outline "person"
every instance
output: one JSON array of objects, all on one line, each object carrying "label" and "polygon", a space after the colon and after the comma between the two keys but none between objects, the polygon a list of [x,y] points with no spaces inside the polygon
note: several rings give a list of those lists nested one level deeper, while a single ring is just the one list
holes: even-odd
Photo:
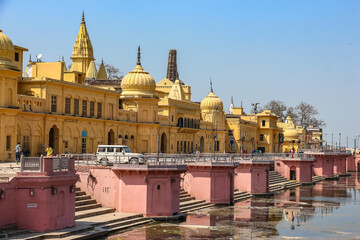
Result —
[{"label": "person", "polygon": [[294,158],[295,148],[293,146],[292,151],[292,158]]},{"label": "person", "polygon": [[52,156],[53,150],[48,144],[48,147],[46,149],[46,156]]},{"label": "person", "polygon": [[18,142],[15,148],[14,147],[14,151],[16,156],[16,163],[19,164],[21,155],[21,147],[19,142]]}]

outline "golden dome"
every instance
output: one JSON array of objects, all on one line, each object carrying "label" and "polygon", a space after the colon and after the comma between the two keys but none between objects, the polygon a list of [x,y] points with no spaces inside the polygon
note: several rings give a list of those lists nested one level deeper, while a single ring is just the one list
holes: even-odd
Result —
[{"label": "golden dome", "polygon": [[155,92],[156,84],[154,78],[147,72],[142,68],[140,60],[140,47],[139,45],[138,52],[138,61],[136,66],[133,71],[130,72],[126,75],[124,77],[121,82],[122,94],[122,95],[139,96],[148,96],[153,97]]},{"label": "golden dome", "polygon": [[147,72],[143,69],[141,65],[137,65],[134,69],[134,70],[125,75],[121,82],[122,94],[125,95],[137,95],[142,94],[149,95],[153,95],[154,91],[155,91],[156,85],[154,78]]},{"label": "golden dome", "polygon": [[284,131],[284,136],[285,140],[298,140],[299,136],[299,134],[295,128],[290,128]]},{"label": "golden dome", "polygon": [[0,67],[5,68],[17,69],[17,68],[14,63],[14,59],[15,53],[14,46],[10,38],[7,36],[0,30]]},{"label": "golden dome", "polygon": [[204,98],[201,102],[200,106],[201,110],[216,110],[215,107],[216,106],[218,107],[217,111],[223,111],[223,104],[222,100],[213,93],[213,91],[211,91],[208,96]]}]

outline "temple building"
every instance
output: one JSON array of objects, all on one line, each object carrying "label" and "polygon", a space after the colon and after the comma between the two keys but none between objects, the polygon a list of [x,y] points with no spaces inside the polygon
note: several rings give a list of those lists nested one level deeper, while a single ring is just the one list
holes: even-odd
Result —
[{"label": "temple building", "polygon": [[127,144],[133,152],[150,153],[189,153],[197,151],[212,153],[251,151],[255,149],[265,152],[283,152],[281,138],[283,129],[277,126],[277,116],[268,111],[256,114],[245,114],[242,108],[233,108],[231,114],[224,114],[224,105],[211,86],[209,93],[200,103],[191,101],[191,87],[181,80],[177,69],[176,50],[170,50],[166,77],[157,83],[142,64],[140,46],[137,55],[137,63],[133,70],[120,79],[109,79],[103,61],[98,69],[95,63],[94,50],[86,26],[84,13],[73,49],[71,69],[67,69],[64,60],[56,62],[34,62],[30,59],[24,72],[23,69],[23,52],[28,49],[14,45],[10,38],[0,30],[0,161],[10,161],[15,159],[13,148],[19,141],[24,155],[37,156],[43,153],[46,146],[51,146],[56,153],[94,153],[99,144]]}]

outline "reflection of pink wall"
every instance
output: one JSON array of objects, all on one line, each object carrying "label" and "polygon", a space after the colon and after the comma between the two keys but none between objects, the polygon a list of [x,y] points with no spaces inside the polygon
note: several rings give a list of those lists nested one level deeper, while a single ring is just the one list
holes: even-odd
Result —
[{"label": "reflection of pink wall", "polygon": [[[87,172],[79,173],[80,179],[77,186],[90,195],[105,207],[112,207],[121,212],[141,213],[147,216],[171,216],[179,212],[180,186],[180,171],[176,170],[167,170],[167,171],[156,169],[149,170],[133,169],[116,169],[96,167]],[[91,177],[88,176],[90,171]]]},{"label": "reflection of pink wall", "polygon": [[312,182],[312,166],[313,162],[311,161],[304,161],[298,160],[300,161],[290,160],[276,160],[274,165],[275,167],[275,171],[279,173],[280,175],[289,180],[290,180],[290,171],[292,167],[296,168],[296,181],[304,183],[308,183]]},{"label": "reflection of pink wall", "polygon": [[234,166],[222,166],[200,165],[193,165],[189,164],[188,169],[184,177],[184,189],[192,196],[199,200],[204,200],[216,204],[231,204],[233,201],[233,195],[234,189],[233,180]]},{"label": "reflection of pink wall", "polygon": [[234,214],[234,220],[247,220],[252,221],[250,220],[257,221],[267,221],[269,216],[268,213],[268,209],[263,209],[261,210],[262,214],[260,216],[258,207],[262,208],[267,207],[268,207],[268,203],[264,201],[257,201],[249,200],[247,201],[241,201],[234,204],[235,209]]},{"label": "reflection of pink wall", "polygon": [[357,154],[356,157],[355,161],[356,171],[360,171],[360,168],[358,168],[360,160],[360,154]]},{"label": "reflection of pink wall", "polygon": [[[18,173],[9,183],[0,183],[0,188],[4,188],[5,194],[5,198],[0,200],[0,228],[12,224],[17,225],[20,229],[24,229],[41,232],[54,230],[75,225],[75,184],[79,177],[73,171],[59,172],[52,172],[49,166],[52,165],[52,159],[42,165],[48,171],[39,173],[35,172]],[[56,188],[56,193],[52,196],[52,187]],[[34,190],[34,195],[30,197],[30,190]]]},{"label": "reflection of pink wall", "polygon": [[269,175],[268,177],[269,164],[257,164],[254,163],[250,164],[240,164],[235,170],[236,175],[234,181],[235,188],[241,191],[246,191],[252,193],[267,193],[269,185],[268,181]]}]

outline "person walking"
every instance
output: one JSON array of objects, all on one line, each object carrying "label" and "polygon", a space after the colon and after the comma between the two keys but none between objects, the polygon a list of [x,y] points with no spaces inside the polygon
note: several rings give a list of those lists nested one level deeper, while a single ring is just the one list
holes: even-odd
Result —
[{"label": "person walking", "polygon": [[21,147],[19,142],[18,142],[14,149],[14,150],[16,157],[16,163],[19,164],[21,156]]},{"label": "person walking", "polygon": [[292,158],[294,158],[295,148],[293,146],[292,151]]}]

